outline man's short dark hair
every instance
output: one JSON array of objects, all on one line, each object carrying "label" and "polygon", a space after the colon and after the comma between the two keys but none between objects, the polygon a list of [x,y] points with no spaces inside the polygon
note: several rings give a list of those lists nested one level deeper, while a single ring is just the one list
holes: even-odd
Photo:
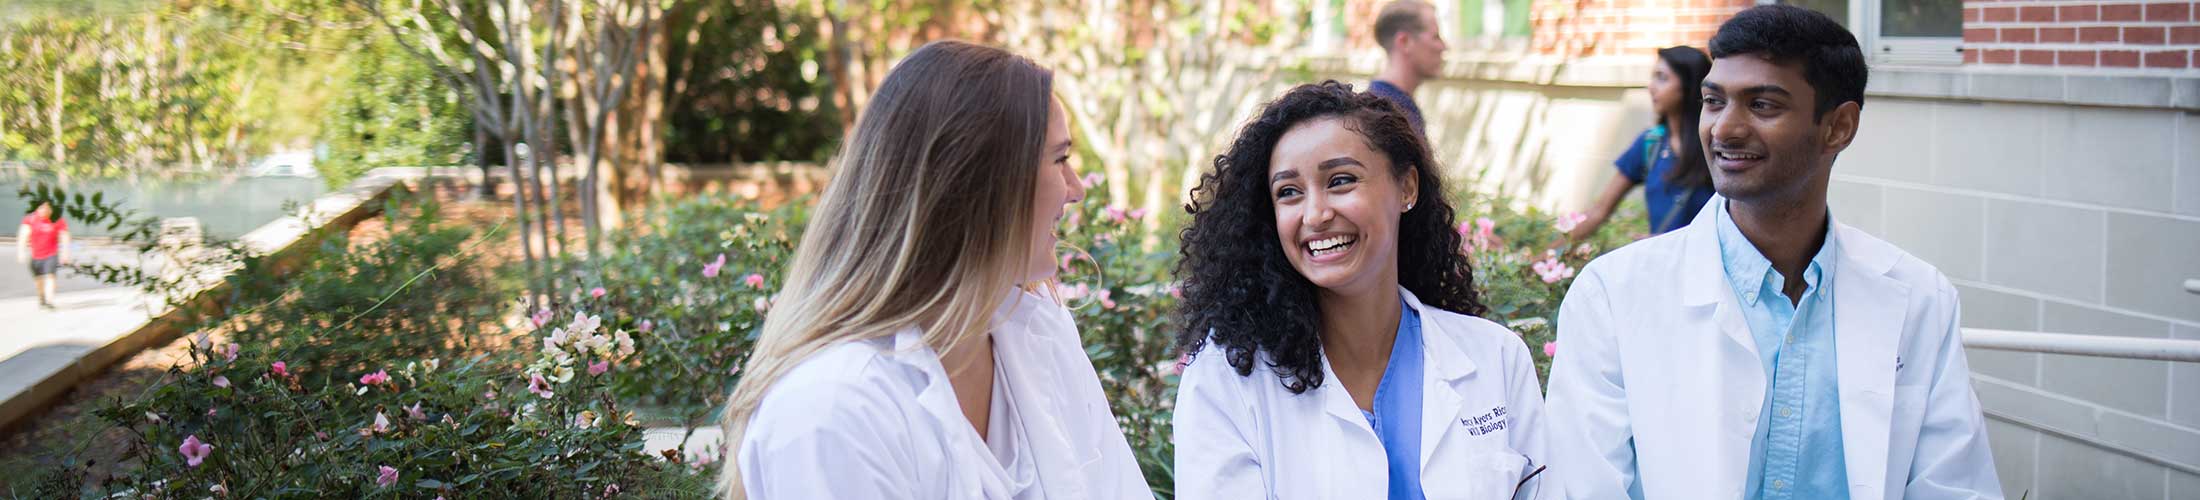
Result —
[{"label": "man's short dark hair", "polygon": [[1397,0],[1385,5],[1380,11],[1376,20],[1375,33],[1379,46],[1387,51],[1392,49],[1391,44],[1396,35],[1402,32],[1418,34],[1430,29],[1429,20],[1425,18],[1433,8],[1431,4],[1418,0]]},{"label": "man's short dark hair", "polygon": [[1772,4],[1753,7],[1742,11],[1722,24],[1710,41],[1710,52],[1714,59],[1753,54],[1764,56],[1777,63],[1801,62],[1805,79],[1815,89],[1817,100],[1813,116],[1814,121],[1843,103],[1853,101],[1863,105],[1868,72],[1860,46],[1853,34],[1825,14],[1792,5]]}]

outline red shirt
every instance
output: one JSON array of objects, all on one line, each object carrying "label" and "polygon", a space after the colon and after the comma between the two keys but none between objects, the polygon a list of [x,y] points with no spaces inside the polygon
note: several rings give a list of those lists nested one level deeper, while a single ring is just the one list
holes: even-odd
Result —
[{"label": "red shirt", "polygon": [[46,219],[33,214],[23,217],[22,224],[30,228],[29,234],[20,236],[28,238],[33,259],[44,259],[52,257],[58,253],[59,239],[60,234],[68,229],[66,222]]}]

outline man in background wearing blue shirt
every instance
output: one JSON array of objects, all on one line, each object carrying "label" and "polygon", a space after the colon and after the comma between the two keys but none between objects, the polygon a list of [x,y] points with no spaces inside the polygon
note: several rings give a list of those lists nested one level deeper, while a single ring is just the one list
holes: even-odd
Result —
[{"label": "man in background wearing blue shirt", "polygon": [[1386,66],[1369,85],[1368,92],[1381,96],[1394,103],[1404,112],[1416,130],[1426,140],[1426,132],[1422,114],[1412,96],[1422,82],[1439,75],[1447,46],[1441,35],[1434,6],[1422,0],[1398,0],[1383,6],[1377,19],[1374,34],[1387,56]]}]

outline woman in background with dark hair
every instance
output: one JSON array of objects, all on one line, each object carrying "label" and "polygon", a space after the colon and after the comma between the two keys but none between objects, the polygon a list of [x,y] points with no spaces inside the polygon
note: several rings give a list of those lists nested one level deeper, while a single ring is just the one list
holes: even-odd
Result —
[{"label": "woman in background with dark hair", "polygon": [[1706,161],[1697,135],[1701,107],[1700,84],[1712,65],[1708,56],[1695,47],[1677,46],[1660,50],[1649,90],[1657,122],[1639,135],[1632,147],[1613,162],[1621,175],[1612,177],[1584,221],[1570,235],[1574,241],[1584,240],[1602,226],[1628,192],[1638,185],[1644,185],[1650,235],[1662,234],[1688,224],[1714,194]]},{"label": "woman in background with dark hair", "polygon": [[1181,378],[1175,414],[1177,498],[1509,498],[1543,459],[1540,387],[1524,341],[1504,326],[1475,316],[1485,313],[1432,154],[1408,121],[1390,101],[1333,81],[1297,87],[1269,104],[1242,131],[1193,192],[1177,275],[1183,285],[1177,344],[1192,357]]}]

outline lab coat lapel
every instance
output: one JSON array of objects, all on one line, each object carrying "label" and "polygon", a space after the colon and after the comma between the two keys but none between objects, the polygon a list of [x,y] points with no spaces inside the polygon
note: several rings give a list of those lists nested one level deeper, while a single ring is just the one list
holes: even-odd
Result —
[{"label": "lab coat lapel", "polygon": [[1884,496],[1895,378],[1901,362],[1898,357],[1910,290],[1908,286],[1884,274],[1892,268],[1898,255],[1890,245],[1862,235],[1852,228],[1835,224],[1842,259],[1834,281],[1834,320],[1837,373],[1845,464],[1853,500],[1879,500]]},{"label": "lab coat lapel", "polygon": [[895,334],[893,359],[918,368],[925,376],[924,385],[917,396],[917,403],[935,423],[950,435],[942,437],[945,452],[956,465],[948,469],[963,482],[979,484],[986,499],[1003,499],[1011,497],[1004,480],[1006,474],[962,411],[937,352],[923,342],[921,331],[914,328],[907,328]]},{"label": "lab coat lapel", "polygon": [[1472,359],[1458,347],[1453,335],[1445,331],[1443,325],[1415,295],[1401,287],[1400,291],[1409,306],[1420,315],[1424,358],[1423,391],[1424,395],[1420,452],[1420,465],[1424,477],[1428,477],[1428,466],[1448,432],[1459,426],[1458,419],[1466,399],[1464,381],[1477,369]]},{"label": "lab coat lapel", "polygon": [[[1713,363],[1718,374],[1695,383],[1709,383],[1705,397],[1718,424],[1711,429],[1724,429],[1724,425],[1753,425],[1764,400],[1767,380],[1754,338],[1744,318],[1737,294],[1726,277],[1715,217],[1723,216],[1724,197],[1715,196],[1689,225],[1679,230],[1685,232],[1680,276],[1682,310],[1682,329],[1663,333],[1675,335],[1693,335],[1709,328],[1722,338],[1715,352],[1704,353],[1703,363]],[[1712,466],[1719,470],[1735,472],[1708,475],[1712,480],[1695,482],[1696,491],[1708,496],[1718,496],[1724,491],[1739,491],[1746,480],[1752,432],[1713,432],[1704,444],[1717,452],[1705,455],[1722,459]],[[1684,403],[1675,401],[1666,404],[1706,404],[1702,401]]]},{"label": "lab coat lapel", "polygon": [[[1002,373],[1013,389],[1007,393],[1022,408],[1033,409],[1018,413],[1028,441],[1026,445],[1040,475],[1039,484],[1050,498],[1089,498],[1087,478],[1098,477],[1086,469],[1101,464],[1101,447],[1076,434],[1088,428],[1084,421],[1091,413],[1075,404],[1089,394],[1100,397],[1096,379],[1069,380],[1060,373],[1076,360],[1055,359],[1060,347],[1049,344],[1064,339],[1078,339],[1071,318],[1050,299],[1036,294],[1018,293],[995,317],[995,343]],[[1062,395],[1043,388],[1054,388],[1070,392]],[[1077,346],[1070,351],[1083,352]]]}]

